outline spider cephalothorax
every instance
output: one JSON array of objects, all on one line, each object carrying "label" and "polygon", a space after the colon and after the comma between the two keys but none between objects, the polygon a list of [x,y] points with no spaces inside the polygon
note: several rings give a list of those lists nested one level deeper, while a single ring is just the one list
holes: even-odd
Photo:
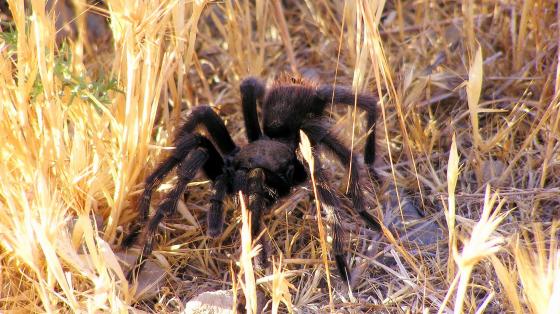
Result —
[{"label": "spider cephalothorax", "polygon": [[[174,142],[176,147],[172,154],[159,165],[145,181],[145,188],[139,203],[140,219],[123,243],[124,247],[131,245],[147,221],[146,239],[143,250],[129,274],[129,278],[142,267],[143,260],[151,254],[158,225],[163,218],[174,213],[179,199],[185,192],[186,185],[200,169],[213,183],[213,192],[207,217],[207,234],[212,237],[220,236],[223,228],[223,201],[226,195],[236,195],[239,190],[249,199],[248,207],[252,214],[251,229],[252,237],[259,236],[261,216],[277,199],[290,193],[291,188],[306,181],[309,172],[313,171],[317,186],[317,193],[333,233],[333,251],[338,269],[344,281],[349,281],[349,273],[343,254],[344,233],[340,221],[341,200],[328,183],[318,157],[319,148],[330,150],[344,166],[350,166],[349,196],[357,213],[377,231],[380,227],[378,222],[367,210],[359,180],[361,161],[340,140],[329,132],[329,122],[324,115],[325,108],[332,103],[357,106],[366,111],[370,133],[366,140],[364,156],[365,165],[372,176],[375,151],[376,98],[366,94],[354,94],[350,88],[327,85],[319,85],[294,76],[285,75],[266,89],[262,82],[255,78],[247,78],[240,85],[244,122],[249,143],[239,148],[233,141],[220,117],[208,106],[196,106],[176,134]],[[148,222],[148,215],[151,196],[166,175],[177,166],[178,182],[161,203],[152,218]],[[314,147],[315,169],[307,169],[297,156],[300,131],[305,131]],[[257,102],[261,103],[262,129],[257,114]],[[195,132],[199,126],[206,128],[207,137]]]}]

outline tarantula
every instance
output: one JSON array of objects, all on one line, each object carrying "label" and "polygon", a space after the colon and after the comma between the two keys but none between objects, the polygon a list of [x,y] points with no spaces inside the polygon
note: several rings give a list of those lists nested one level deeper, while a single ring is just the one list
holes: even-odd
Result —
[{"label": "tarantula", "polygon": [[[174,138],[175,150],[145,180],[144,191],[139,202],[139,221],[123,241],[125,247],[132,245],[147,221],[151,197],[153,192],[172,169],[177,166],[178,182],[161,203],[153,216],[147,224],[146,239],[142,252],[128,274],[129,280],[141,270],[145,258],[151,254],[158,225],[164,217],[170,216],[175,212],[178,200],[184,194],[187,183],[193,179],[198,170],[202,169],[204,173],[213,183],[213,192],[207,217],[207,234],[211,237],[220,236],[224,224],[223,201],[226,195],[236,195],[239,190],[249,199],[248,207],[251,212],[251,231],[253,238],[259,235],[261,228],[261,216],[278,198],[288,195],[293,187],[304,183],[308,177],[308,171],[313,171],[316,181],[318,196],[327,215],[327,223],[331,225],[335,261],[342,279],[348,283],[350,274],[344,256],[344,232],[339,219],[341,200],[327,182],[327,178],[319,162],[318,148],[323,147],[331,151],[343,165],[350,166],[349,194],[355,211],[375,230],[381,229],[378,220],[367,212],[362,189],[359,183],[359,175],[361,164],[358,159],[359,154],[354,154],[336,137],[329,133],[329,122],[324,113],[326,106],[332,104],[356,105],[367,112],[367,125],[371,133],[366,138],[364,161],[370,175],[374,176],[376,104],[376,98],[367,94],[354,94],[350,88],[316,84],[298,77],[286,75],[276,81],[267,89],[261,81],[250,76],[240,84],[244,122],[249,143],[241,148],[235,144],[220,117],[208,106],[198,106],[194,108]],[[314,169],[309,169],[299,160],[297,151],[301,129],[306,133],[314,149],[315,164]],[[262,120],[262,129],[257,114],[257,102],[261,102]],[[201,126],[207,129],[207,137],[195,132]]]}]

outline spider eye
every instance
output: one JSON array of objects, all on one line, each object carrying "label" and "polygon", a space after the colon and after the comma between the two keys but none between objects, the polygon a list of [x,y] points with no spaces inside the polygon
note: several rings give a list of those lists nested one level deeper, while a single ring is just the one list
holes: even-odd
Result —
[{"label": "spider eye", "polygon": [[297,79],[296,78],[292,76],[291,78],[291,82],[294,84],[298,83],[297,82]]}]

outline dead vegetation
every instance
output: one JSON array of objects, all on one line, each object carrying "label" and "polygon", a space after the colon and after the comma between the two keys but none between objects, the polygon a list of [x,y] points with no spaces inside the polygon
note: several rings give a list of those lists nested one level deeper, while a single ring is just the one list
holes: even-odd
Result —
[{"label": "dead vegetation", "polygon": [[[559,219],[560,215],[560,140],[559,3],[541,0],[497,1],[277,1],[113,1],[102,13],[109,17],[112,46],[97,47],[80,35],[66,44],[56,46],[55,14],[47,14],[42,0],[7,0],[12,18],[3,15],[0,49],[0,132],[3,136],[0,153],[0,309],[7,312],[128,312],[131,308],[157,312],[181,311],[186,301],[206,291],[227,290],[246,295],[246,309],[257,308],[257,289],[264,292],[268,312],[379,312],[555,313],[560,299]],[[209,183],[202,177],[189,185],[192,197],[179,204],[179,214],[161,223],[159,243],[152,258],[168,272],[161,288],[150,298],[139,299],[124,279],[125,272],[116,255],[119,241],[136,214],[134,205],[142,189],[142,180],[169,149],[170,137],[186,110],[203,102],[212,105],[225,120],[237,143],[244,142],[238,84],[247,74],[270,78],[290,70],[324,83],[342,84],[379,94],[378,167],[384,182],[371,193],[372,212],[385,215],[384,235],[374,234],[348,211],[343,222],[351,234],[349,241],[354,278],[351,291],[325,266],[325,235],[319,226],[312,186],[300,188],[277,205],[265,219],[275,266],[266,274],[253,269],[248,262],[254,252],[244,235],[245,206],[229,206],[226,229],[218,241],[209,240],[204,231]],[[343,109],[331,112],[338,133],[359,149],[366,137],[361,113]],[[83,34],[88,24],[83,11],[92,9],[82,1],[74,1],[76,33]],[[344,193],[348,176],[341,165],[327,162],[332,178]],[[167,190],[172,184],[164,184],[158,195]]]}]

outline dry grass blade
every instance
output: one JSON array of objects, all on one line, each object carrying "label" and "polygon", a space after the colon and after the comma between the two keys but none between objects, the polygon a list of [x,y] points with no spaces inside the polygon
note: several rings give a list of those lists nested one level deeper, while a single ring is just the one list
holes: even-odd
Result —
[{"label": "dry grass blade", "polygon": [[[0,224],[3,234],[1,241],[3,247],[11,248],[8,259],[3,259],[4,266],[23,269],[9,276],[13,280],[26,282],[3,291],[10,291],[5,300],[19,300],[11,303],[4,300],[0,308],[8,309],[18,304],[29,311],[37,312],[66,310],[71,312],[128,311],[131,298],[123,272],[109,243],[113,243],[124,209],[130,206],[128,194],[144,174],[143,170],[150,142],[161,90],[172,76],[174,64],[183,62],[161,48],[169,22],[171,14],[179,9],[170,2],[152,5],[148,11],[148,4],[125,8],[116,3],[109,7],[115,44],[123,49],[115,51],[113,66],[110,62],[98,65],[107,78],[90,77],[89,64],[84,64],[83,42],[55,48],[55,18],[45,11],[45,1],[31,1],[31,10],[26,12],[19,1],[8,1],[15,24],[13,42],[2,42],[2,72],[0,80],[7,88],[0,93],[3,119],[0,130],[8,135],[0,162],[1,168],[0,207],[4,213],[11,212]],[[110,73],[123,79],[120,86],[114,86],[110,79]],[[204,2],[193,4],[193,14],[201,14]],[[92,217],[103,220],[105,231],[98,230]],[[184,29],[184,25],[176,22],[177,29]],[[186,44],[193,51],[194,41]],[[122,88],[127,95],[118,92]],[[171,45],[168,52],[176,48]]]},{"label": "dry grass blade", "polygon": [[[522,293],[526,299],[528,307],[531,313],[553,313],[557,312],[560,305],[560,246],[558,240],[558,223],[554,223],[550,228],[550,240],[547,240],[541,225],[534,225],[532,229],[534,240],[517,238],[513,243],[513,251],[520,281],[524,288]],[[544,244],[548,241],[548,247]]]},{"label": "dry grass blade", "polygon": [[507,269],[497,256],[490,256],[490,259],[495,270],[498,278],[503,287],[505,292],[505,296],[511,305],[514,312],[517,313],[524,313],[521,305],[521,301],[517,292],[516,277],[518,275],[515,269]]},{"label": "dry grass blade", "polygon": [[258,306],[257,298],[256,281],[252,261],[253,257],[257,255],[257,251],[253,249],[252,244],[249,212],[245,204],[244,195],[240,191],[238,197],[239,197],[241,210],[241,254],[239,263],[240,267],[239,276],[243,275],[243,280],[239,281],[244,292],[245,300],[245,308],[247,313],[257,313],[257,304]]},{"label": "dry grass blade", "polygon": [[321,246],[321,253],[326,275],[329,295],[329,303],[331,312],[334,312],[334,305],[332,295],[332,289],[330,277],[330,272],[326,236],[326,232],[323,224],[320,203],[318,196],[314,174],[315,164],[310,141],[306,134],[302,131],[300,131],[300,136],[301,140],[300,145],[300,150],[305,160],[308,164],[310,169],[312,183],[315,200],[316,214]]},{"label": "dry grass blade", "polygon": [[[496,191],[492,196],[489,184],[486,190],[481,218],[473,228],[468,239],[465,239],[463,249],[459,255],[456,244],[453,248],[453,256],[459,271],[457,275],[459,277],[454,310],[455,313],[463,313],[463,307],[468,285],[474,266],[483,259],[496,254],[501,248],[501,246],[504,241],[503,237],[493,235],[498,226],[507,215],[507,213],[500,213],[501,208],[505,203],[505,198],[496,204],[499,196]],[[450,289],[448,295],[454,290]]]},{"label": "dry grass blade", "polygon": [[[277,312],[374,311],[386,312],[555,313],[560,306],[558,235],[560,168],[560,106],[559,1],[461,1],[459,8],[444,1],[271,1],[261,0],[189,1],[167,0],[141,1],[98,1],[106,5],[90,5],[90,1],[0,0],[0,240],[0,312],[182,312],[184,299],[194,299],[203,292],[233,290],[233,294],[246,293],[248,309],[255,312],[256,292],[268,302],[267,310]],[[351,209],[339,211],[343,228],[349,232],[345,257],[356,266],[351,295],[335,275],[331,278],[321,205],[305,186],[280,199],[264,217],[273,257],[283,256],[260,278],[251,267],[256,248],[252,247],[243,218],[249,209],[226,203],[224,232],[217,240],[206,237],[206,216],[212,192],[211,182],[203,177],[188,185],[189,197],[179,201],[178,213],[160,223],[151,263],[164,265],[168,276],[150,297],[135,299],[118,260],[120,243],[137,216],[137,203],[145,179],[159,162],[172,151],[171,136],[188,110],[199,104],[209,104],[219,113],[237,144],[246,144],[239,88],[240,80],[251,74],[269,80],[290,69],[326,85],[349,86],[355,91],[375,91],[379,99],[376,170],[380,183],[367,193],[367,210],[383,218],[383,237],[362,224]],[[364,151],[364,116],[361,109],[329,106],[333,134],[352,146],[353,156]],[[321,145],[313,152],[308,142],[299,147],[312,169],[319,156],[333,186],[346,193],[349,165],[342,165]],[[153,196],[152,211],[176,182],[172,172]],[[103,44],[91,39],[97,35],[109,39]],[[490,184],[501,192],[485,191]],[[103,14],[92,21],[91,13]],[[240,246],[245,252],[237,259]]]},{"label": "dry grass blade", "polygon": [[284,11],[280,0],[273,0],[274,9],[275,15],[279,28],[280,34],[284,43],[286,47],[286,52],[288,59],[290,63],[291,71],[294,73],[299,73],[294,53],[291,39],[287,28]]},{"label": "dry grass blade", "polygon": [[[456,228],[455,229],[456,221],[456,202],[455,193],[457,182],[459,175],[459,159],[455,136],[453,136],[451,145],[447,170],[448,194],[448,205],[445,213],[446,217],[448,232],[449,257],[453,254],[452,249],[457,247]],[[455,277],[455,264],[453,260],[449,259],[447,265],[447,278],[448,282],[451,282],[451,278]]]},{"label": "dry grass blade", "polygon": [[[469,71],[469,79],[466,85],[467,95],[467,99],[472,130],[473,143],[474,149],[473,148],[474,158],[480,161],[479,151],[485,149],[481,137],[479,128],[479,100],[481,92],[483,79],[482,49],[479,47],[476,53],[472,64]],[[481,176],[481,170],[479,167],[476,172],[479,179]]]},{"label": "dry grass blade", "polygon": [[464,31],[467,36],[468,46],[470,49],[471,54],[475,49],[476,38],[475,35],[474,7],[475,5],[473,0],[465,0],[462,5],[462,9],[464,17]]},{"label": "dry grass blade", "polygon": [[272,313],[277,314],[281,302],[285,304],[290,314],[293,312],[292,295],[291,297],[290,289],[294,290],[296,288],[286,279],[286,275],[282,268],[282,262],[283,260],[281,256],[278,262],[273,260],[273,276],[271,293],[272,295]]}]

